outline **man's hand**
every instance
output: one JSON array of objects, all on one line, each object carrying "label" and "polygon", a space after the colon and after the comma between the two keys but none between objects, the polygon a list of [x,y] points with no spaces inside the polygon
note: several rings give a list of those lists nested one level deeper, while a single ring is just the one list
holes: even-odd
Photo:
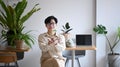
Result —
[{"label": "man's hand", "polygon": [[52,39],[48,39],[48,44],[51,45],[57,45],[55,44],[59,43],[59,39],[58,38],[54,39],[56,38],[50,38]]}]

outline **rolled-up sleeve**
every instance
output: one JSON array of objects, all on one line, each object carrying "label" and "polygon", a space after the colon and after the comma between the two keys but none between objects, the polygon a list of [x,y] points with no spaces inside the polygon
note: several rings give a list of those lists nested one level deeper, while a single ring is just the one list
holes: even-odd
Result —
[{"label": "rolled-up sleeve", "polygon": [[66,47],[65,43],[65,39],[63,35],[59,35],[59,39],[60,37],[59,44],[58,42],[55,46],[57,51],[59,52],[64,51]]},{"label": "rolled-up sleeve", "polygon": [[43,34],[39,35],[38,40],[38,41],[40,49],[44,52],[46,52],[53,49],[53,46],[52,45],[48,45],[48,43],[46,39]]}]

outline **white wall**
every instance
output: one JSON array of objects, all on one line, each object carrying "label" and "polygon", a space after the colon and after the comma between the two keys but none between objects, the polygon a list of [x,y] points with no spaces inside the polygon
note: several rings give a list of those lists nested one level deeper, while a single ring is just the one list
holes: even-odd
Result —
[{"label": "white wall", "polygon": [[[91,1],[85,0],[77,0],[79,1],[70,0],[72,1],[68,0],[52,0],[48,2],[48,0],[40,0],[36,1],[32,0],[29,0],[29,4],[28,8],[32,7],[30,6],[36,3],[40,3],[41,10],[37,13],[32,16],[30,20],[27,21],[32,23],[29,26],[27,23],[25,24],[28,28],[29,29],[33,29],[37,31],[33,34],[37,34],[36,35],[37,38],[40,33],[46,32],[46,29],[44,25],[44,20],[47,16],[52,15],[56,16],[57,17],[59,22],[58,25],[58,32],[62,33],[61,32],[62,25],[66,23],[66,22],[70,22],[70,26],[71,25],[73,29],[70,33],[73,34],[74,37],[75,34],[90,33],[92,34],[93,32],[92,33],[92,28],[95,24],[95,5],[94,7],[95,3],[94,4],[95,0],[89,0]],[[30,53],[26,52],[26,55],[32,55],[29,57],[32,59],[27,58],[27,56],[26,56],[24,60],[23,60],[25,63],[22,62],[21,61],[19,62],[21,67],[33,67],[32,65],[36,65],[34,67],[39,67],[39,58],[40,52],[38,55],[39,50],[37,42],[36,44],[37,45],[32,48],[34,49],[28,52]],[[82,58],[80,58],[81,62],[81,65],[84,67],[95,67],[95,51],[87,51],[86,56]],[[31,61],[27,62],[28,60],[33,60]],[[27,63],[29,64],[26,65],[24,64]],[[91,61],[92,59],[92,63]]]},{"label": "white wall", "polygon": [[[115,35],[114,34],[118,26],[120,26],[120,7],[119,9],[120,5],[120,0],[97,0],[97,24],[101,24],[105,25],[108,30],[108,37],[112,39],[115,38],[111,36]],[[101,36],[97,36],[97,44],[96,59],[97,62],[96,65],[97,63],[96,67],[106,67],[107,65],[107,56],[106,56],[108,52],[108,50],[106,50],[106,45],[107,47],[105,40],[106,39],[102,36],[101,38]],[[116,48],[118,53],[119,51],[120,53],[120,46],[118,46]],[[112,42],[113,40],[110,41]]]},{"label": "white wall", "polygon": [[[32,32],[34,33],[32,34],[34,34],[36,38],[36,42],[32,49],[27,52],[25,52],[25,56],[24,59],[19,61],[18,63],[20,67],[40,67],[40,60],[41,52],[38,45],[37,38],[40,33],[46,32],[46,29],[44,25],[44,19],[49,16],[52,15],[56,16],[57,17],[59,22],[58,25],[58,32],[62,33],[61,32],[62,25],[63,25],[67,22],[69,22],[71,26],[74,29],[70,32],[72,35],[74,39],[75,34],[81,34],[86,33],[93,34],[92,29],[94,25],[95,27],[95,0],[70,0],[72,1],[68,0],[50,0],[48,3],[48,0],[28,0],[28,6],[26,10],[24,11],[26,12],[31,9],[31,6],[32,8],[34,4],[39,3],[41,8],[41,10],[33,15],[25,24],[26,28],[25,31],[30,30],[36,30]],[[95,51],[87,51],[86,54],[86,56],[82,58],[80,58],[81,64],[82,67],[95,67]],[[95,44],[95,43],[96,42],[92,43]]]},{"label": "white wall", "polygon": [[[25,26],[27,26],[26,30],[36,30],[32,32],[36,37],[36,43],[30,51],[26,52],[25,51],[25,55],[24,59],[19,61],[19,63],[20,67],[40,67],[40,61],[41,52],[38,45],[37,40],[38,35],[46,31],[44,24],[44,20],[47,16],[52,15],[56,16],[57,17],[59,21],[58,26],[58,32],[62,33],[61,32],[62,25],[66,23],[66,22],[70,22],[70,24],[73,28],[73,29],[70,33],[74,36],[75,34],[90,33],[94,34],[92,30],[92,29],[95,25],[96,24],[102,24],[106,26],[110,32],[111,33],[115,31],[116,30],[116,26],[119,26],[120,24],[120,18],[119,20],[120,14],[120,10],[119,6],[120,1],[118,0],[96,0],[97,2],[97,18],[95,15],[95,0],[50,0],[48,3],[48,0],[28,0],[28,8],[25,10],[28,11],[34,4],[39,3],[40,3],[41,10],[33,15],[25,24]],[[105,67],[107,66],[106,53],[106,48],[105,41],[104,37],[98,36],[97,37],[96,45],[97,45],[96,55],[95,56],[95,51],[87,51],[86,56],[82,58],[80,58],[82,67]],[[95,22],[95,17],[97,21]],[[111,35],[113,34],[108,34]],[[95,45],[95,42],[94,43]]]},{"label": "white wall", "polygon": [[[58,32],[62,33],[61,32],[62,25],[63,25],[67,22],[69,22],[71,26],[74,29],[70,32],[73,36],[74,38],[75,34],[78,34],[89,33],[93,34],[92,29],[94,25],[95,27],[95,0],[75,0],[77,1],[73,0],[50,0],[48,3],[48,0],[28,0],[28,6],[26,10],[26,13],[34,4],[38,3],[40,4],[41,10],[33,15],[25,24],[25,25],[27,28],[26,27],[25,31],[28,30],[36,30],[32,32],[36,37],[36,43],[31,50],[25,53],[25,55],[24,59],[19,61],[19,63],[20,67],[40,67],[40,60],[39,62],[41,54],[37,41],[37,38],[40,33],[46,32],[46,29],[44,25],[44,19],[50,15],[53,15],[57,17],[59,22],[58,25]],[[87,51],[86,54],[86,56],[82,58],[80,58],[81,64],[81,66],[86,67],[95,67],[95,51]],[[95,44],[95,43],[96,42],[92,43]]]}]

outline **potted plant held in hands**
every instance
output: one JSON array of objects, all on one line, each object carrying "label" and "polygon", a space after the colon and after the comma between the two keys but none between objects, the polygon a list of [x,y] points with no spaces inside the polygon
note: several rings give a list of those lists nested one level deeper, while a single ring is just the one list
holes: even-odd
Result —
[{"label": "potted plant held in hands", "polygon": [[115,63],[119,61],[120,63],[119,59],[120,61],[120,54],[115,52],[114,49],[118,44],[120,41],[120,27],[118,27],[117,31],[117,35],[113,38],[115,38],[114,43],[111,43],[107,36],[107,32],[109,31],[107,31],[105,26],[101,25],[97,25],[97,26],[93,28],[94,32],[96,32],[98,34],[103,34],[105,37],[108,43],[108,45],[110,49],[110,53],[108,55],[109,67],[120,67],[116,65],[118,64],[117,63]]},{"label": "potted plant held in hands", "polygon": [[62,32],[63,30],[63,34],[65,37],[66,43],[66,47],[73,47],[74,45],[73,41],[70,36],[70,33],[69,33],[72,29],[69,24],[69,22],[66,23],[66,24],[61,27],[63,27]]},{"label": "potted plant held in hands", "polygon": [[7,42],[9,46],[16,46],[15,42],[18,40],[22,40],[24,43],[30,47],[33,46],[31,45],[35,43],[34,42],[33,37],[29,34],[30,32],[31,31],[27,32],[23,32],[25,28],[24,24],[26,20],[27,21],[33,14],[34,13],[40,10],[40,8],[35,8],[39,5],[38,4],[34,5],[34,6],[30,11],[26,12],[26,15],[24,12],[25,8],[26,10],[27,4],[28,2],[25,0],[23,0],[19,2],[13,7],[11,6],[13,5],[9,5],[5,4],[2,0],[0,0],[0,3],[2,10],[0,10],[0,24],[2,27],[3,28],[1,32],[2,34],[1,40],[3,40],[3,42]]}]

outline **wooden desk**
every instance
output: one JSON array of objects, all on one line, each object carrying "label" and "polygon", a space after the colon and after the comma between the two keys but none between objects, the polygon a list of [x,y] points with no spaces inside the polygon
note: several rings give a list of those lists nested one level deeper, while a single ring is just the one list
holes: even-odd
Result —
[{"label": "wooden desk", "polygon": [[0,51],[5,52],[24,52],[29,50],[29,47],[24,47],[21,49],[17,49],[13,47],[7,46],[8,47],[4,46],[0,46]]},{"label": "wooden desk", "polygon": [[96,50],[96,47],[94,46],[77,46],[73,47],[67,47],[66,50]]},{"label": "wooden desk", "polygon": [[[25,46],[23,48],[19,49],[13,48],[15,47],[7,46],[0,46],[0,52],[25,52],[29,50],[29,47]],[[1,67],[1,66],[0,65],[0,67]]]},{"label": "wooden desk", "polygon": [[74,63],[75,55],[75,50],[96,50],[96,47],[94,46],[77,46],[73,47],[67,47],[66,50],[72,50],[72,67],[74,67]]}]

